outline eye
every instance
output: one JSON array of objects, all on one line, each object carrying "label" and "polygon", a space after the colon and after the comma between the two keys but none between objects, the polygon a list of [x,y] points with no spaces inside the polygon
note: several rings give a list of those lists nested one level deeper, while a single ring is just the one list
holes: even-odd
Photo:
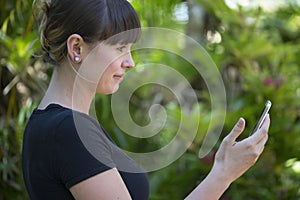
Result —
[{"label": "eye", "polygon": [[122,47],[118,47],[117,50],[122,53],[126,48],[126,46],[120,46]]}]

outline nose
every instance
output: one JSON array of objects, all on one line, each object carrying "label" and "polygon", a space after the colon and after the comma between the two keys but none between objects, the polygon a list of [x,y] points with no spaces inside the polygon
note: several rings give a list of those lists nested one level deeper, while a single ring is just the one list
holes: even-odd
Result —
[{"label": "nose", "polygon": [[135,65],[131,54],[129,51],[128,55],[127,53],[124,60],[122,63],[122,67],[125,68],[134,68]]}]

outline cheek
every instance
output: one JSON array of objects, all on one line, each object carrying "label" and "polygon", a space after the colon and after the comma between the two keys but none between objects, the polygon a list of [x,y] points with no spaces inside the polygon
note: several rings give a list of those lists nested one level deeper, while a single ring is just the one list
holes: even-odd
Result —
[{"label": "cheek", "polygon": [[115,63],[111,63],[105,70],[99,80],[97,87],[97,93],[104,94],[111,94],[117,91],[119,87],[119,83],[116,82],[113,77],[118,71],[120,66],[118,62],[113,62]]},{"label": "cheek", "polygon": [[114,62],[112,63],[106,67],[105,68],[103,72],[103,74],[101,78],[101,79],[105,79],[110,78],[118,71],[118,66],[116,62]]},{"label": "cheek", "polygon": [[98,71],[97,77],[98,76],[99,83],[107,81],[111,78],[112,78],[114,74],[118,71],[118,63],[116,62],[111,63],[108,65],[103,65],[103,63],[99,62],[98,61],[97,66],[98,70],[96,70],[94,71]]},{"label": "cheek", "polygon": [[116,71],[120,69],[121,67],[121,59],[116,59],[118,60],[114,60],[113,63],[112,61],[108,67],[108,70],[112,71]]}]

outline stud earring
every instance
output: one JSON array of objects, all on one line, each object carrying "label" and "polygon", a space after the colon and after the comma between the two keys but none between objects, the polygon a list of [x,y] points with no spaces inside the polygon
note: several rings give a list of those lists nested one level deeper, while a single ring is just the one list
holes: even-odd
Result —
[{"label": "stud earring", "polygon": [[74,58],[75,62],[79,62],[80,61],[80,57],[76,56]]}]

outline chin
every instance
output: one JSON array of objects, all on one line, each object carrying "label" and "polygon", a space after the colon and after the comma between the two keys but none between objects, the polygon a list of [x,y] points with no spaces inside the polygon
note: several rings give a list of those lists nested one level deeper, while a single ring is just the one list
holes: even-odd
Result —
[{"label": "chin", "polygon": [[103,90],[104,89],[100,90],[102,89],[97,90],[98,95],[99,94],[103,94],[107,95],[112,94],[118,91],[119,87],[118,85],[117,87],[113,88],[111,88]]}]

